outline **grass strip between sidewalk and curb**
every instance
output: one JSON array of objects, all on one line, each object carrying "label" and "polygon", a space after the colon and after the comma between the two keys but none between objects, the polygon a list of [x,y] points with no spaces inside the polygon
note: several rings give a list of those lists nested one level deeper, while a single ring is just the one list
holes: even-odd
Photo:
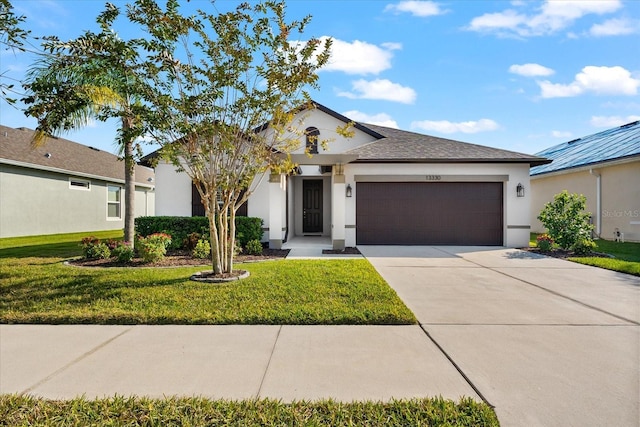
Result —
[{"label": "grass strip between sidewalk and curb", "polygon": [[199,398],[176,398],[154,399],[134,397],[118,397],[94,400],[79,398],[71,400],[49,400],[27,396],[0,395],[0,417],[6,425],[52,426],[100,425],[123,426],[247,426],[251,425],[270,426],[371,426],[498,426],[499,422],[493,410],[488,405],[464,397],[458,402],[438,397],[406,400],[395,400],[388,402],[360,402],[342,403],[330,400],[312,402],[302,401],[287,403],[269,399],[234,401]]}]

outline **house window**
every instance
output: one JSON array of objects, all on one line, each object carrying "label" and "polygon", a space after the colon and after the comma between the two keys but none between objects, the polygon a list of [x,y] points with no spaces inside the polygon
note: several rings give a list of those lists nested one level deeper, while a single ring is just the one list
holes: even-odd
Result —
[{"label": "house window", "polygon": [[108,188],[107,213],[107,219],[121,219],[121,195],[122,191],[121,187],[117,186],[113,186],[109,185]]},{"label": "house window", "polygon": [[69,178],[69,189],[86,190],[90,190],[90,181],[73,178]]},{"label": "house window", "polygon": [[314,127],[310,127],[305,130],[306,140],[306,148],[308,153],[314,154],[318,154],[318,137],[320,133],[318,129]]},{"label": "house window", "polygon": [[[196,183],[192,183],[192,216],[205,216],[205,209],[201,199],[200,193],[199,193],[195,184]],[[241,205],[236,212],[236,216],[248,216],[248,201],[247,201]],[[241,193],[240,197],[243,197],[244,193],[244,189]]]}]

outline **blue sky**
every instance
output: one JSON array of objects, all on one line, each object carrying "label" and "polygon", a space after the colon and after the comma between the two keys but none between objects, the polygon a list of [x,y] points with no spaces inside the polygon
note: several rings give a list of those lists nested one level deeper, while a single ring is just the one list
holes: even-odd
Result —
[{"label": "blue sky", "polygon": [[[355,120],[531,154],[558,143],[640,119],[640,0],[509,1],[314,1],[288,0],[287,8],[288,19],[299,19],[309,13],[313,18],[304,35],[334,38],[331,64],[320,73],[320,90],[311,93],[314,100]],[[85,30],[96,29],[95,18],[104,6],[104,1],[50,0],[13,0],[17,13],[26,15],[28,27],[34,36],[55,35],[62,39],[77,37]],[[94,123],[84,130],[63,135],[69,139],[114,153],[115,123]],[[0,71],[10,78],[21,79],[34,56],[5,52],[0,53]],[[26,117],[19,111],[1,102],[0,121],[5,126],[35,128],[35,121]],[[233,7],[239,2],[220,0],[215,3],[219,11]],[[209,1],[192,0],[188,7],[210,8]],[[156,148],[144,146],[145,154]],[[119,6],[127,2],[113,1]],[[126,26],[119,30],[126,35]]]}]

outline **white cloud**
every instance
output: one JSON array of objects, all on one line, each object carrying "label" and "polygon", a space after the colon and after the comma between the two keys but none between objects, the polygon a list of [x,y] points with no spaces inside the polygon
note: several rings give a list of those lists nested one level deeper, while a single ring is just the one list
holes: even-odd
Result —
[{"label": "white cloud", "polygon": [[[380,46],[357,40],[352,42],[348,42],[337,39],[333,39],[331,51],[331,56],[326,66],[321,69],[324,71],[340,71],[349,74],[378,74],[383,71],[391,68],[391,59],[393,55],[392,51],[403,48],[400,43],[384,43]],[[322,40],[328,38],[323,35]]]},{"label": "white cloud", "polygon": [[352,92],[339,92],[338,95],[352,99],[369,99],[384,100],[410,104],[414,102],[417,96],[416,92],[412,88],[403,86],[385,79],[377,79],[369,81],[362,79],[352,82]]},{"label": "white cloud", "polygon": [[589,31],[590,35],[598,37],[624,35],[632,34],[640,32],[640,22],[635,22],[628,19],[619,19],[615,18],[606,21],[601,24],[594,24]]},{"label": "white cloud", "polygon": [[495,130],[499,129],[498,123],[490,119],[481,119],[477,121],[458,122],[457,123],[444,120],[442,121],[431,121],[427,120],[423,121],[415,121],[411,123],[411,128],[417,128],[429,131],[434,131],[447,134],[456,133],[465,133],[470,134]]},{"label": "white cloud", "polygon": [[535,12],[528,14],[520,13],[513,9],[507,9],[501,12],[489,13],[473,18],[467,29],[473,31],[491,33],[503,36],[514,36],[526,37],[553,34],[570,26],[577,20],[586,15],[593,14],[601,15],[614,12],[622,7],[621,0],[546,0],[542,6]]},{"label": "white cloud", "polygon": [[572,137],[572,133],[567,131],[561,131],[553,130],[551,133],[552,137],[557,138],[568,138]]},{"label": "white cloud", "polygon": [[380,113],[371,115],[355,110],[350,110],[341,114],[357,122],[371,124],[393,128],[399,129],[397,122],[390,117],[387,113]]},{"label": "white cloud", "polygon": [[385,8],[385,12],[389,11],[397,13],[407,12],[412,14],[413,16],[424,17],[440,15],[446,13],[447,11],[440,8],[438,3],[431,1],[422,1],[408,0],[406,1],[402,1],[396,4],[388,4]]},{"label": "white cloud", "polygon": [[640,116],[636,115],[630,115],[625,117],[617,116],[592,116],[590,122],[591,126],[598,127],[610,128],[623,125],[632,122],[640,120]]},{"label": "white cloud", "polygon": [[542,76],[548,76],[554,74],[555,72],[554,70],[535,63],[528,63],[520,65],[515,64],[510,66],[509,72],[520,75],[529,77]]},{"label": "white cloud", "polygon": [[633,78],[630,72],[624,68],[619,66],[608,67],[604,66],[585,66],[580,73],[575,76],[575,80],[568,84],[562,84],[552,83],[548,81],[539,81],[538,84],[541,89],[541,95],[544,98],[569,97],[580,95],[584,93],[594,93],[600,95],[636,95],[640,86],[640,79]]}]

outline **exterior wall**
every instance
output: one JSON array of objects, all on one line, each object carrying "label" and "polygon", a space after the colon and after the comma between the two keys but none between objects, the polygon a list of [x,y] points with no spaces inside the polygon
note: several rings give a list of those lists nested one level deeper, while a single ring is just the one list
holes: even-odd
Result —
[{"label": "exterior wall", "polygon": [[[124,185],[69,175],[7,165],[0,165],[0,193],[2,197],[0,209],[0,237],[9,237],[35,235],[122,229],[124,225]],[[107,188],[109,184],[121,187],[121,219],[107,219]],[[136,201],[144,199],[146,190],[151,215],[153,203],[153,190],[137,187]],[[90,189],[70,188],[69,181],[71,177],[90,182]],[[136,214],[140,214],[140,209],[136,207]]]},{"label": "exterior wall", "polygon": [[269,179],[269,174],[267,173],[260,176],[256,177],[251,187],[254,189],[248,200],[247,209],[247,215],[250,217],[258,217],[263,219],[263,228],[265,231],[262,238],[263,243],[269,241]]},{"label": "exterior wall", "polygon": [[616,228],[625,235],[625,240],[634,241],[640,241],[640,161],[634,162],[593,168],[594,173],[601,175],[601,207],[599,213],[597,207],[597,177],[591,174],[589,168],[569,173],[535,176],[531,178],[531,183],[533,194],[531,210],[532,224],[532,232],[545,232],[544,226],[537,220],[538,213],[543,209],[544,204],[553,200],[554,195],[564,190],[574,193],[583,194],[587,199],[587,211],[592,213],[593,220],[596,227],[600,219],[600,237],[609,240],[613,239],[613,233]]},{"label": "exterior wall", "polygon": [[[303,130],[309,127],[314,127],[318,129],[320,133],[318,137],[319,142],[325,140],[328,141],[326,150],[318,143],[318,154],[338,154],[375,140],[375,138],[361,131],[356,130],[355,135],[351,138],[345,138],[336,132],[336,128],[346,125],[345,123],[317,109],[303,112],[296,115],[293,122],[297,128]],[[290,137],[299,139],[300,143],[298,149],[291,152],[294,154],[303,154],[306,147],[306,139],[304,135],[299,136],[292,133]],[[267,130],[267,135],[273,131]]]},{"label": "exterior wall", "polygon": [[136,217],[145,216],[155,216],[155,192],[153,189],[138,187],[136,187],[135,208],[136,213],[135,215]]},{"label": "exterior wall", "polygon": [[[441,175],[445,180],[447,175],[462,177],[459,181],[472,179],[480,181],[485,180],[495,180],[497,176],[506,176],[504,183],[504,198],[503,202],[504,210],[504,245],[508,247],[521,247],[528,246],[530,227],[530,205],[531,195],[529,183],[529,164],[379,164],[350,164],[345,166],[345,172],[346,184],[350,184],[354,195],[346,200],[346,246],[356,246],[356,230],[355,226],[356,210],[357,175],[382,176],[413,176],[423,179],[427,175]],[[516,194],[516,188],[519,182],[525,187],[525,197],[518,198]]]},{"label": "exterior wall", "polygon": [[155,170],[156,193],[155,196],[155,215],[162,216],[191,216],[192,210],[192,181],[186,173],[175,171],[175,167],[171,164],[164,162],[159,162]]}]

